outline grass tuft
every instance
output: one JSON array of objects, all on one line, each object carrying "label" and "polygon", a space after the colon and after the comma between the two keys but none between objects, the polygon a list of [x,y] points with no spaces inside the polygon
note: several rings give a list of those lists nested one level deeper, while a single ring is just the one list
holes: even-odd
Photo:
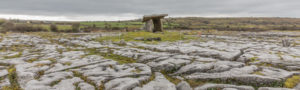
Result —
[{"label": "grass tuft", "polygon": [[164,76],[167,80],[168,78],[168,80],[176,85],[181,82],[181,80],[176,78],[174,78],[168,75],[167,72],[163,71],[160,72],[164,75]]},{"label": "grass tuft", "polygon": [[37,72],[36,73],[36,74],[34,78],[37,79],[39,79],[43,74],[44,76],[44,72],[46,72],[42,70]]},{"label": "grass tuft", "polygon": [[145,85],[149,83],[150,82],[155,79],[155,73],[152,72],[151,76],[146,80],[141,82],[140,87],[144,87],[142,86]]},{"label": "grass tuft", "polygon": [[76,82],[75,84],[74,82],[75,90],[81,90],[80,86],[79,88],[79,83],[81,82]]},{"label": "grass tuft", "polygon": [[250,57],[250,62],[254,62],[259,61],[258,58],[259,57],[252,57],[251,59]]},{"label": "grass tuft", "polygon": [[5,59],[17,58],[22,56],[22,52],[19,52],[18,54],[11,56],[4,56]]},{"label": "grass tuft", "polygon": [[2,87],[2,90],[22,90],[22,89],[19,84],[18,81],[17,73],[16,72],[16,68],[12,65],[11,67],[10,65],[8,69],[7,69],[9,73],[8,72],[9,83],[10,81],[10,86],[6,86]]},{"label": "grass tuft", "polygon": [[66,65],[70,66],[72,63],[73,62],[71,62],[65,62],[61,64]]},{"label": "grass tuft", "polygon": [[58,84],[58,83],[62,81],[62,79],[61,79],[54,81],[50,83],[50,86],[53,87],[53,86]]},{"label": "grass tuft", "polygon": [[259,71],[255,71],[257,72],[253,72],[252,74],[261,75],[262,76],[266,76],[264,74]]},{"label": "grass tuft", "polygon": [[99,90],[99,87],[97,87],[96,82],[95,84],[92,80],[88,79],[88,77],[83,75],[82,73],[75,71],[71,71],[73,72],[73,76],[78,77],[85,81],[87,83],[94,86],[95,90]]},{"label": "grass tuft", "polygon": [[31,63],[32,63],[39,60],[38,58],[32,58],[28,60],[26,60],[26,62]]},{"label": "grass tuft", "polygon": [[299,82],[300,84],[300,75],[295,75],[287,79],[286,80],[284,83],[284,87],[289,88],[294,88]]}]

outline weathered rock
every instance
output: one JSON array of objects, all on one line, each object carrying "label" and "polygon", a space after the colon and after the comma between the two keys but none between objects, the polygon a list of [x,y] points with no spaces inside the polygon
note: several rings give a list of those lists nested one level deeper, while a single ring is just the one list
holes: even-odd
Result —
[{"label": "weathered rock", "polygon": [[209,63],[195,62],[193,63],[182,67],[175,73],[173,74],[181,74],[188,73],[201,72],[205,73],[206,72],[212,72],[210,73],[220,72],[228,70],[232,68],[238,68],[244,66],[244,64],[239,62],[235,62],[223,61],[218,61],[216,62]]},{"label": "weathered rock", "polygon": [[[207,84],[196,87],[195,89],[203,90],[215,88],[226,90],[254,90],[249,86],[237,86],[235,83],[246,85],[269,86],[280,83],[288,77],[299,74],[300,66],[300,49],[297,45],[288,47],[282,47],[281,42],[274,37],[266,38],[262,39],[258,38],[247,38],[231,36],[221,36],[209,35],[202,41],[197,41],[186,42],[182,41],[176,42],[163,42],[156,44],[148,44],[140,42],[126,42],[114,43],[111,41],[98,42],[92,40],[100,35],[86,35],[75,37],[67,37],[53,38],[42,39],[44,38],[28,35],[15,34],[6,36],[0,39],[0,53],[0,88],[4,86],[9,86],[10,82],[7,76],[8,74],[7,70],[14,66],[16,69],[18,83],[23,90],[48,90],[71,89],[80,88],[83,90],[93,90],[103,85],[108,90],[124,90],[128,89],[143,90],[191,90],[190,85],[184,80],[201,80],[205,81],[210,80],[220,80],[226,82],[232,82],[232,84]],[[120,64],[116,58],[110,59],[106,56],[101,56],[100,54],[92,55],[86,51],[88,49],[95,49],[102,53],[109,53],[134,59],[138,63],[132,63]],[[148,82],[152,73],[162,71],[162,70],[175,73],[167,73],[172,77],[182,80],[182,82],[176,85],[167,80],[162,74],[156,73],[156,79]],[[281,90],[290,89],[284,88],[262,87],[259,89],[268,90]],[[289,90],[298,90],[300,86],[299,84],[295,88]],[[103,36],[111,36],[104,33]],[[147,41],[147,38],[142,39]],[[295,39],[296,43],[299,41]]]},{"label": "weathered rock", "polygon": [[81,90],[95,90],[95,87],[87,83],[83,82],[82,82],[78,84],[78,88],[79,86]]},{"label": "weathered rock", "polygon": [[176,86],[176,90],[193,90],[187,82],[183,81],[181,82],[177,85]]},{"label": "weathered rock", "polygon": [[228,71],[223,72],[219,73],[195,73],[190,75],[186,75],[185,78],[190,79],[200,79],[204,80],[211,79],[231,80],[234,80],[240,82],[238,83],[251,84],[265,84],[276,83],[281,81],[281,79],[277,78],[267,77],[269,76],[252,75],[251,73],[252,73],[258,69],[256,66],[252,65],[253,66],[247,66],[240,68],[234,68]]},{"label": "weathered rock", "polygon": [[76,83],[83,81],[84,80],[79,79],[81,78],[75,77],[74,78],[62,80],[56,85],[51,88],[51,89],[56,90],[64,90],[69,89],[74,90],[77,88],[73,85]]},{"label": "weathered rock", "polygon": [[227,84],[206,84],[195,88],[194,90],[204,90],[216,88],[220,88],[224,90],[225,89],[226,90],[226,88],[233,88],[239,90],[255,90],[253,87],[249,86],[239,86]]},{"label": "weathered rock", "polygon": [[4,78],[3,80],[0,80],[0,86],[1,90],[3,88],[1,87],[10,86],[10,83],[8,78]]},{"label": "weathered rock", "polygon": [[176,90],[176,86],[172,83],[167,80],[161,73],[156,72],[155,74],[156,76],[154,80],[149,82],[148,84],[144,85],[142,86],[144,87],[139,87],[132,89],[135,90]]},{"label": "weathered rock", "polygon": [[[69,72],[55,72],[57,73],[53,73],[45,75],[44,75],[38,80],[32,80],[26,83],[25,87],[23,87],[27,90],[46,90],[44,89],[48,90],[52,89],[52,87],[48,85],[54,84],[52,83],[57,82],[63,80],[68,78],[66,77],[72,77],[73,75],[73,73]],[[63,88],[62,86],[61,88]]]},{"label": "weathered rock", "polygon": [[298,89],[294,89],[284,88],[278,88],[266,87],[261,87],[257,90],[296,90]]},{"label": "weathered rock", "polygon": [[105,89],[108,90],[132,90],[133,88],[138,86],[140,82],[140,81],[144,81],[148,78],[150,77],[141,77],[139,78],[118,78],[110,81],[106,83],[105,84]]},{"label": "weathered rock", "polygon": [[8,74],[8,71],[6,70],[0,70],[0,77],[2,77]]}]

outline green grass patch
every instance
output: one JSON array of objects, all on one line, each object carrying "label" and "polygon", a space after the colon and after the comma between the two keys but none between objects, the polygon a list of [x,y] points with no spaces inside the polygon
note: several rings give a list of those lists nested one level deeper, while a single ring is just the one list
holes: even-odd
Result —
[{"label": "green grass patch", "polygon": [[75,86],[75,90],[81,90],[81,88],[79,86],[80,82],[77,82],[73,84]]},{"label": "green grass patch", "polygon": [[294,88],[296,85],[300,83],[300,75],[295,75],[287,79],[286,80],[284,83],[284,87],[289,88]]},{"label": "green grass patch", "polygon": [[111,59],[116,61],[121,64],[130,63],[136,63],[136,60],[133,59],[128,57],[117,55],[112,53],[114,52],[109,48],[108,47],[108,52],[104,53],[105,52],[100,52],[100,51],[94,48],[91,48],[84,50],[89,53],[88,54],[84,56],[91,55],[99,55],[107,59]]},{"label": "green grass patch", "polygon": [[9,73],[8,72],[8,77],[10,84],[10,86],[6,86],[2,87],[2,90],[22,90],[22,89],[19,84],[18,82],[18,78],[16,70],[16,69],[13,65],[11,66],[7,69]]},{"label": "green grass patch", "polygon": [[[71,30],[72,30],[72,25],[56,25],[56,26],[58,30],[58,31]],[[48,24],[32,24],[33,27],[40,27],[49,31],[50,31],[50,25]]]},{"label": "green grass patch", "polygon": [[[121,40],[130,41],[140,41],[142,40],[136,40],[134,39],[138,37],[147,38],[155,38],[160,37],[161,39],[161,41],[168,41],[172,42],[180,40],[185,40],[196,39],[196,37],[184,35],[184,34],[179,32],[173,31],[167,31],[159,33],[154,33],[142,31],[138,31],[140,32],[133,32],[123,33],[122,35],[118,36],[109,36],[101,37],[94,39],[97,41],[101,41],[99,42],[110,40],[114,42],[117,42]],[[155,41],[142,41],[144,42],[157,42]]]},{"label": "green grass patch", "polygon": [[88,77],[83,75],[82,73],[75,71],[71,71],[73,72],[73,76],[81,78],[83,80],[85,80],[83,81],[89,84],[94,86],[95,90],[100,90],[98,86],[97,88],[96,82],[95,84],[92,80],[88,79]]},{"label": "green grass patch", "polygon": [[64,79],[60,79],[55,81],[54,81],[50,83],[50,85],[52,88],[55,84],[56,85]]},{"label": "green grass patch", "polygon": [[26,60],[26,62],[31,63],[39,60],[39,58],[33,58]]},{"label": "green grass patch", "polygon": [[36,72],[36,74],[34,78],[37,79],[38,79],[42,76],[44,75],[45,71],[41,70],[41,71]]},{"label": "green grass patch", "polygon": [[73,62],[65,62],[61,64],[65,65],[70,66],[72,63]]},{"label": "green grass patch", "polygon": [[260,62],[260,63],[256,65],[258,66],[271,67],[280,68],[280,69],[289,70],[284,66],[286,65],[280,64],[274,64],[266,62]]},{"label": "green grass patch", "polygon": [[176,78],[174,78],[168,75],[167,72],[163,71],[160,72],[164,75],[164,76],[167,80],[168,78],[168,80],[176,85],[181,82],[181,80]]},{"label": "green grass patch", "polygon": [[0,50],[0,51],[4,52],[9,51],[22,52],[25,48],[29,48],[33,46],[25,45],[13,45],[9,47],[2,47]]},{"label": "green grass patch", "polygon": [[250,62],[255,62],[260,60],[256,60],[259,58],[257,57],[252,57],[251,59],[250,57]]},{"label": "green grass patch", "polygon": [[72,30],[72,25],[56,25],[58,29],[58,30],[62,31],[67,30]]},{"label": "green grass patch", "polygon": [[79,35],[74,35],[62,33],[48,32],[29,32],[31,33],[27,33],[25,34],[36,36],[40,36],[38,37],[44,38],[49,40],[57,38],[65,38],[76,37]]},{"label": "green grass patch", "polygon": [[57,60],[54,58],[48,58],[47,60],[51,61],[51,63],[57,63]]},{"label": "green grass patch", "polygon": [[145,85],[149,83],[150,82],[155,79],[155,73],[153,71],[151,75],[147,80],[141,82],[140,87],[144,87],[142,86]]},{"label": "green grass patch", "polygon": [[266,76],[264,74],[259,71],[255,71],[257,72],[253,72],[252,74],[261,75],[262,76]]},{"label": "green grass patch", "polygon": [[5,59],[17,58],[22,56],[22,52],[19,52],[18,54],[11,56],[4,56]]},{"label": "green grass patch", "polygon": [[121,28],[127,28],[125,27],[130,28],[138,28],[142,26],[143,24],[142,22],[138,21],[123,21],[117,22],[119,21],[105,22],[101,21],[103,22],[98,21],[100,22],[83,22],[79,23],[83,26],[87,26],[91,27],[94,25],[96,26],[94,27],[101,28],[110,28],[114,27]]}]

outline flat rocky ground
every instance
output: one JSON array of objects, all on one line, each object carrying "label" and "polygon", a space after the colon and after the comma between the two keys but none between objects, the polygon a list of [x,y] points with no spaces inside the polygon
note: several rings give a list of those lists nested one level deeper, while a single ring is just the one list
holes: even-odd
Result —
[{"label": "flat rocky ground", "polygon": [[[95,34],[91,35],[69,36],[49,35],[25,34],[16,34],[13,33],[0,36],[0,88],[7,90],[15,89],[32,90],[258,90],[300,90],[300,43],[299,38],[291,33],[275,33],[271,34],[257,33],[245,33],[235,36],[208,36],[202,35],[200,40],[171,42],[163,42],[156,44],[148,44],[140,42],[121,42],[115,43],[107,41],[103,42],[97,42],[92,39],[102,36]],[[280,40],[287,37],[293,40],[290,47],[283,47]]]}]

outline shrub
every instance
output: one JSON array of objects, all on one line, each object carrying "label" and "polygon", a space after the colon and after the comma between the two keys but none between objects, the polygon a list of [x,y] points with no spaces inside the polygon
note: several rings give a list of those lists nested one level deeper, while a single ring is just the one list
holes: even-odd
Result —
[{"label": "shrub", "polygon": [[72,26],[72,31],[75,32],[79,32],[80,27],[80,23],[73,23]]},{"label": "shrub", "polygon": [[58,32],[58,29],[56,25],[55,24],[51,24],[50,26],[50,30],[53,32]]},{"label": "shrub", "polygon": [[13,23],[9,21],[5,22],[3,25],[2,23],[3,29],[3,30],[7,31],[11,31],[14,27],[15,26],[14,23]]},{"label": "shrub", "polygon": [[8,22],[3,25],[4,29],[4,30],[8,31],[17,32],[35,32],[44,31],[48,31],[40,26],[33,27],[32,25],[24,24],[17,24],[15,25],[14,23]]}]

